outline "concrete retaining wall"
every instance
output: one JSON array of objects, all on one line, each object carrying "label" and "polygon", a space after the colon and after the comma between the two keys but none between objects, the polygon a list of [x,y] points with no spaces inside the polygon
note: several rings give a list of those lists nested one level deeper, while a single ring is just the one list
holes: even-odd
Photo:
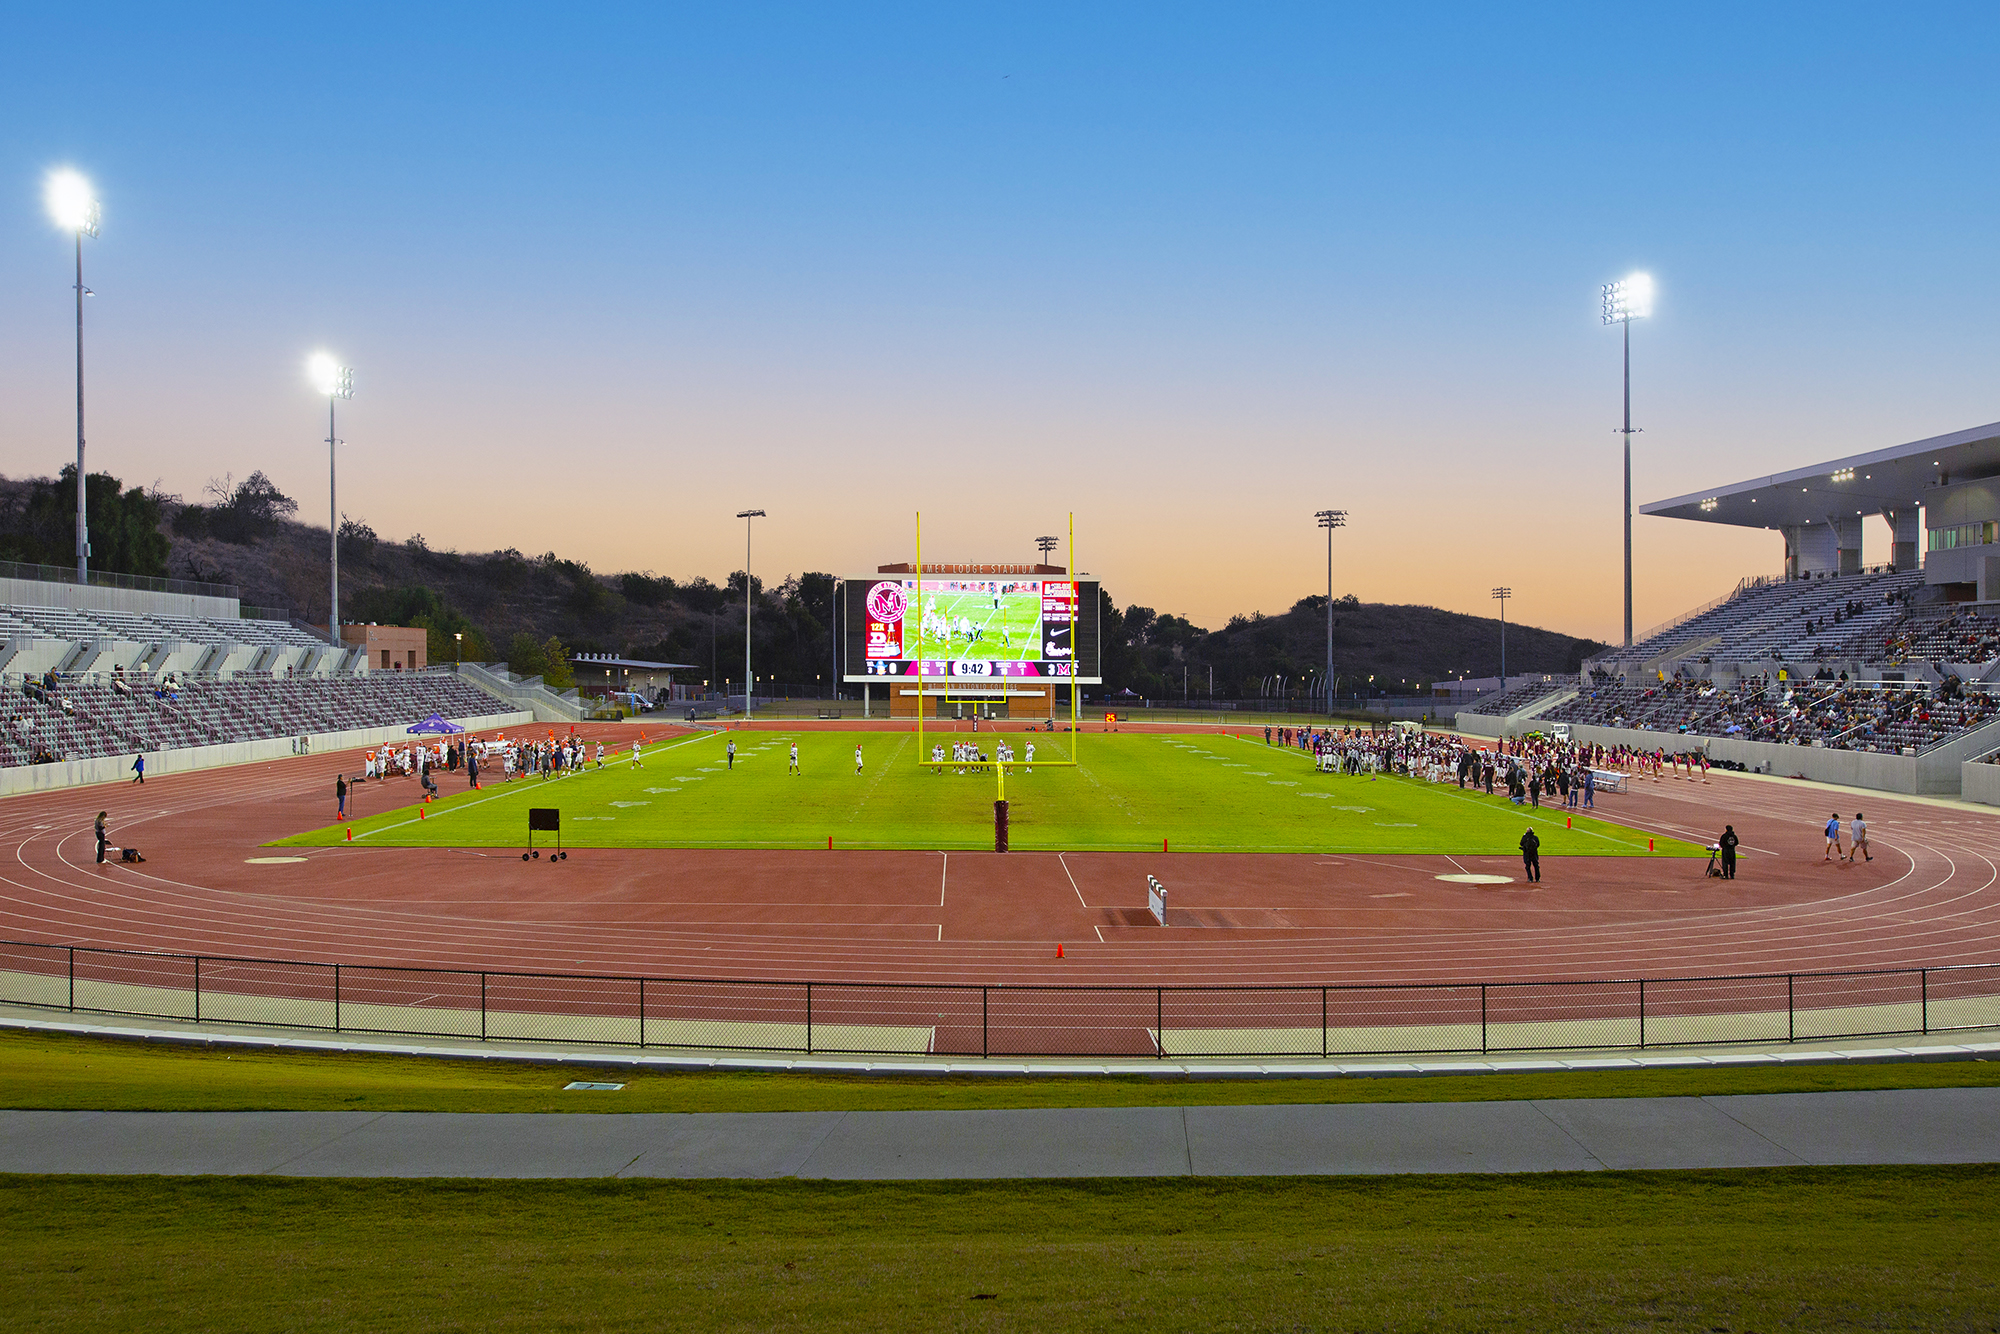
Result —
[{"label": "concrete retaining wall", "polygon": [[[0,769],[0,796],[120,781],[131,781],[132,753],[55,763]],[[146,752],[146,773],[151,776],[288,758],[295,754],[295,738],[284,737]],[[330,752],[410,739],[406,723],[389,726],[353,729],[307,735],[313,752]],[[534,721],[533,714],[525,710],[454,719],[469,731],[524,726]]]},{"label": "concrete retaining wall", "polygon": [[114,611],[182,617],[205,617],[238,620],[241,605],[238,599],[4,578],[0,578],[0,604]]},{"label": "concrete retaining wall", "polygon": [[1969,760],[1961,763],[1961,795],[1965,800],[2000,806],[2000,765]]},{"label": "concrete retaining wall", "polygon": [[1740,762],[1760,772],[1911,795],[1961,795],[1966,756],[1986,753],[2000,743],[2000,724],[1990,725],[1949,744],[1919,756],[1906,756],[1575,724],[1570,725],[1574,737],[1580,741],[1645,748],[1663,747],[1669,751],[1701,749],[1712,759]]}]

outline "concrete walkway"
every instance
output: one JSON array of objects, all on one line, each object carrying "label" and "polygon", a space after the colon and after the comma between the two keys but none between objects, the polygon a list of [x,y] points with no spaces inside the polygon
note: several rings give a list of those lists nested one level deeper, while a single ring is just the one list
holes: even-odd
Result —
[{"label": "concrete walkway", "polygon": [[[0,1173],[263,1174],[294,1176],[571,1178],[594,1177],[933,1179],[1503,1172],[1754,1167],[1817,1164],[1932,1164],[2000,1161],[2000,1087],[1683,1098],[1212,1107],[739,1114],[447,1114],[336,1112],[194,1113],[0,1112]],[[578,1092],[571,1096],[616,1098],[616,1093]]]}]

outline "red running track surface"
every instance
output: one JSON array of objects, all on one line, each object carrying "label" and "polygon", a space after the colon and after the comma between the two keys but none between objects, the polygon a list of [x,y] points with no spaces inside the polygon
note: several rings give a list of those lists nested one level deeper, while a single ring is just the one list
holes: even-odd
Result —
[{"label": "red running track surface", "polygon": [[[1640,828],[1707,843],[1733,822],[1744,844],[1738,880],[1705,879],[1699,860],[1548,857],[1539,886],[1523,883],[1514,859],[1222,854],[578,850],[560,864],[493,850],[262,849],[261,842],[329,821],[333,775],[361,767],[350,751],[0,801],[0,939],[323,961],[690,977],[1010,983],[1253,984],[1629,977],[2000,962],[2000,813],[1723,774],[1708,782],[1635,780],[1632,795],[1600,797],[1600,813]],[[1820,830],[1833,809],[1847,817],[1867,811],[1876,860],[1853,866],[1823,860]],[[141,846],[145,865],[94,864],[91,817],[108,807],[115,842]],[[366,787],[367,810],[416,802],[415,780],[393,779]],[[1148,872],[1170,886],[1169,925],[1154,925],[1144,908]],[[1456,873],[1511,875],[1508,884],[1467,886],[1435,878]],[[586,735],[621,741],[632,728],[596,723]],[[254,865],[247,859],[282,855],[303,861]]]}]

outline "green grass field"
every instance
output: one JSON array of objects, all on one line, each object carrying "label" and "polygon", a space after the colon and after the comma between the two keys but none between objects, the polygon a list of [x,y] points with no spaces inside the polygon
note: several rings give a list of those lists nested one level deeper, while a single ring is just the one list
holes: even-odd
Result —
[{"label": "green grass field", "polygon": [[316,1180],[296,1178],[0,1177],[0,1244],[7,1254],[7,1314],[11,1330],[273,1331],[964,1330],[1688,1331],[1992,1330],[2000,1296],[1994,1167],[1912,1167],[1426,1177],[924,1183]]},{"label": "green grass field", "polygon": [[1047,1077],[781,1071],[769,1072],[607,1067],[601,1078],[626,1085],[615,1093],[565,1090],[571,1080],[599,1078],[587,1064],[189,1046],[66,1034],[0,1030],[0,1106],[8,1109],[183,1112],[314,1111],[533,1113],[712,1113],[1438,1102],[1570,1098],[1678,1097],[2000,1085],[2000,1064],[1980,1060],[1518,1072],[1371,1078],[1235,1079],[1067,1074]]},{"label": "green grass field", "polygon": [[[795,848],[901,849],[991,849],[995,776],[920,763],[915,734],[803,731],[720,732],[649,746],[640,770],[618,755],[603,768],[553,780],[492,781],[472,793],[457,774],[440,778],[447,797],[418,813],[409,808],[368,815],[373,789],[358,787],[346,822],[278,840],[282,846],[341,843],[351,826],[355,843],[370,846],[520,847],[525,841],[526,810],[534,805],[560,808],[564,846]],[[1565,811],[1514,807],[1507,800],[1417,780],[1317,774],[1307,754],[1231,735],[1081,734],[1081,765],[1049,764],[1068,757],[1072,736],[1010,731],[927,735],[925,745],[1009,740],[1020,759],[1033,740],[1040,765],[1006,775],[1012,847],[1021,850],[1148,850],[1215,851],[1516,855],[1523,830],[1535,827],[1545,855],[1648,855],[1648,834],[1580,815],[1568,829]],[[1703,856],[1692,844],[1661,837],[1653,856]],[[788,751],[797,743],[803,772],[788,773]],[[723,749],[730,738],[739,746],[733,771]],[[864,747],[864,772],[854,773],[855,745]]]}]

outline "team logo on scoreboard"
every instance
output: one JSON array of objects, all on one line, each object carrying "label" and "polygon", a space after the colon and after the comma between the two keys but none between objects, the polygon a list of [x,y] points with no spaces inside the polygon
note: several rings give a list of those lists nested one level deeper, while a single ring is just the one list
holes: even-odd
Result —
[{"label": "team logo on scoreboard", "polygon": [[870,619],[887,624],[899,623],[904,617],[908,604],[908,598],[903,588],[898,583],[883,581],[873,586],[868,593],[866,607]]}]

